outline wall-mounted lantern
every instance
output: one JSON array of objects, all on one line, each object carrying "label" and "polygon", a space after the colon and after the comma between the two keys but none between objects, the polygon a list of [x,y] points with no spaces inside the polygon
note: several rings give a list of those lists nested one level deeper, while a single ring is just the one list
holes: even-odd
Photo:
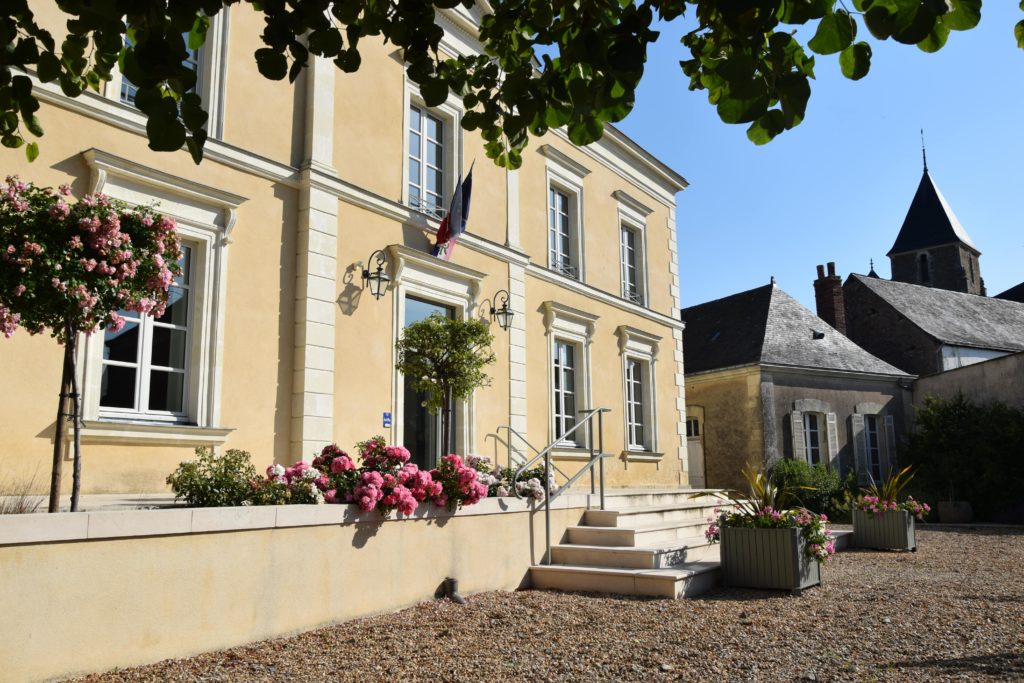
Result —
[{"label": "wall-mounted lantern", "polygon": [[375,299],[380,299],[386,292],[391,279],[387,274],[383,272],[386,261],[386,257],[383,250],[378,250],[371,254],[367,262],[368,266],[372,261],[376,260],[376,270],[371,272],[367,266],[362,272],[362,279],[365,287],[368,287]]},{"label": "wall-mounted lantern", "polygon": [[[515,313],[509,306],[510,293],[506,290],[499,290],[492,299],[492,305],[490,309],[490,315],[492,320],[496,319],[502,330],[507,331],[510,329]],[[497,309],[494,305],[498,300],[501,295],[501,304]]]}]

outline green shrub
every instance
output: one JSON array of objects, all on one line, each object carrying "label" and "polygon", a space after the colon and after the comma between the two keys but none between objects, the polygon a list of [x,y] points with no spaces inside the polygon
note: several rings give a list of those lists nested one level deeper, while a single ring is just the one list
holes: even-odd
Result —
[{"label": "green shrub", "polygon": [[194,460],[182,462],[174,472],[167,477],[167,483],[172,487],[177,499],[183,499],[190,507],[208,507],[235,506],[252,503],[252,483],[258,476],[247,451],[232,449],[218,457],[210,448],[201,447],[196,449]]},{"label": "green shrub", "polygon": [[851,473],[845,478],[841,478],[837,472],[821,465],[810,465],[804,461],[785,459],[776,463],[771,470],[771,475],[778,486],[794,497],[799,504],[814,512],[826,514],[832,521],[841,521],[850,518],[850,503],[856,491],[856,477]]},{"label": "green shrub", "polygon": [[915,467],[916,478],[910,488],[913,494],[933,501],[968,500],[978,518],[1017,523],[1024,521],[1024,411],[998,402],[979,404],[960,396],[953,399],[927,398],[923,406],[916,410],[914,431],[908,435],[902,461]]}]

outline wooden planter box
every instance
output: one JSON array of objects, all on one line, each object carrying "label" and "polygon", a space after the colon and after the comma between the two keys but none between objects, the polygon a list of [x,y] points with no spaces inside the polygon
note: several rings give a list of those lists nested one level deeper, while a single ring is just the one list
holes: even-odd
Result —
[{"label": "wooden planter box", "polygon": [[854,543],[855,547],[888,550],[905,550],[916,551],[915,519],[909,512],[902,510],[882,512],[875,514],[855,509],[853,513]]},{"label": "wooden planter box", "polygon": [[788,590],[798,595],[802,589],[821,584],[820,564],[805,553],[806,542],[798,528],[762,529],[735,527],[721,527],[721,574],[723,586]]}]

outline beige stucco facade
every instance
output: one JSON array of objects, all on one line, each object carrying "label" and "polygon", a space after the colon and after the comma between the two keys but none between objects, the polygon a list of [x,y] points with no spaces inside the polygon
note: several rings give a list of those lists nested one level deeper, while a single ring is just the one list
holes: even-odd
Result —
[{"label": "beige stucco facade", "polygon": [[[509,425],[539,449],[554,440],[552,350],[556,339],[576,344],[577,407],[603,407],[607,481],[616,486],[678,486],[688,484],[675,201],[686,181],[613,129],[588,149],[575,148],[560,131],[532,141],[519,171],[500,169],[486,158],[479,135],[459,130],[460,104],[454,99],[434,112],[445,126],[443,207],[447,207],[459,177],[473,168],[473,196],[468,227],[448,263],[428,254],[439,221],[409,206],[408,113],[418,98],[392,48],[365,43],[361,71],[342,75],[328,62],[315,61],[294,86],[261,78],[252,60],[262,22],[243,5],[217,19],[202,59],[211,111],[211,135],[202,165],[194,165],[185,151],[169,154],[147,150],[142,116],[118,99],[118,84],[70,101],[49,85],[36,84],[45,131],[39,160],[29,165],[20,150],[3,150],[5,170],[44,186],[70,182],[77,196],[97,189],[130,202],[157,201],[184,226],[198,256],[185,411],[172,420],[105,411],[98,402],[103,379],[102,332],[85,342],[82,354],[84,493],[162,491],[166,475],[198,445],[250,450],[257,465],[307,458],[332,440],[347,449],[378,432],[396,444],[403,441],[402,379],[393,366],[408,296],[451,306],[456,315],[486,318],[498,290],[508,290],[515,317],[508,332],[491,323],[497,360],[488,370],[492,381],[458,409],[457,450],[506,460]],[[45,486],[49,475],[61,353],[55,341],[21,332],[1,342],[0,467]],[[574,279],[549,268],[549,190],[555,186],[571,196]],[[626,439],[626,359],[638,360],[644,369],[643,438],[631,448]],[[444,49],[455,54],[479,49],[472,35],[474,16],[461,8],[443,14]],[[620,231],[625,224],[636,234],[641,304],[623,297]],[[374,251],[383,250],[392,287],[379,301],[363,287],[361,272]],[[579,465],[582,449],[559,449],[557,465],[569,474]]]},{"label": "beige stucco facade", "polygon": [[1011,406],[1024,407],[1024,384],[1021,380],[1024,375],[1024,353],[1016,353],[935,374],[920,377],[915,380],[913,386],[913,401],[915,409],[923,406],[926,399],[931,396],[949,400],[961,395],[973,401],[984,403],[998,401]]},{"label": "beige stucco facade", "polygon": [[853,471],[861,483],[866,483],[869,475],[865,452],[865,418],[870,415],[877,419],[879,451],[879,469],[884,475],[899,463],[900,437],[906,429],[910,405],[910,377],[850,373],[758,364],[737,367],[696,373],[686,377],[688,418],[699,423],[699,437],[707,486],[747,490],[741,471],[748,466],[756,471],[768,468],[781,459],[795,459],[814,464],[805,451],[802,414],[809,411],[820,416],[820,463],[844,476]]},{"label": "beige stucco facade", "polygon": [[[292,506],[77,513],[0,517],[0,571],[5,583],[4,617],[0,624],[0,681],[24,683],[155,662],[240,645],[377,613],[389,612],[433,598],[446,577],[458,578],[461,595],[497,590],[514,590],[528,583],[529,567],[545,553],[545,515],[525,500],[490,499],[456,512],[425,506],[414,516],[381,520],[377,512],[359,513],[354,506]],[[551,514],[552,533],[557,541],[571,525],[579,524],[588,502],[584,495],[569,495],[557,500]]]}]

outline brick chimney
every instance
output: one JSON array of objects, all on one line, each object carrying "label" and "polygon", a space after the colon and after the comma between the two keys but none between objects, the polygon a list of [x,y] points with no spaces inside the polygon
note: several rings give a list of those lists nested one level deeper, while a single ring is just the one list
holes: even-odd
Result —
[{"label": "brick chimney", "polygon": [[845,311],[841,278],[835,273],[835,262],[828,262],[827,267],[827,276],[823,265],[817,265],[817,278],[814,282],[817,315],[845,336],[846,330]]}]

